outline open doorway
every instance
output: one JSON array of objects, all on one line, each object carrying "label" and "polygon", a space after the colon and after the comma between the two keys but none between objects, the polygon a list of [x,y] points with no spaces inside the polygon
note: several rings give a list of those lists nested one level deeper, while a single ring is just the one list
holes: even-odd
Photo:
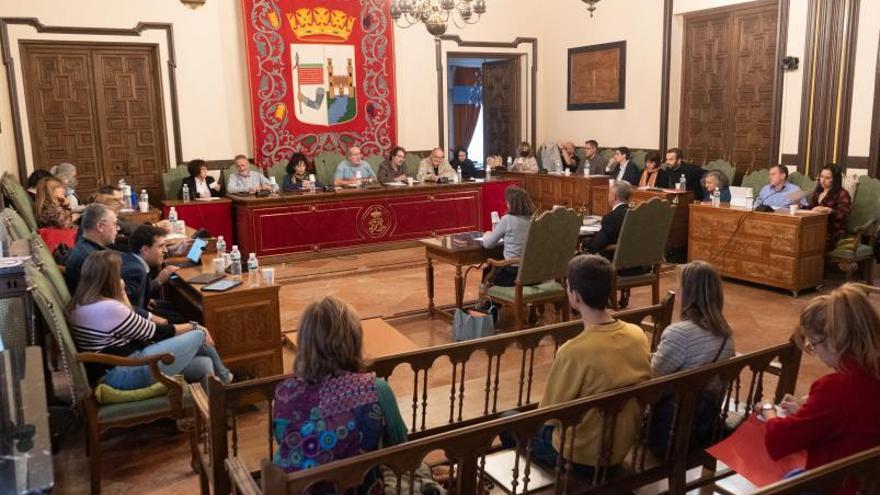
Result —
[{"label": "open doorway", "polygon": [[521,140],[522,128],[520,117],[521,81],[520,56],[504,54],[493,55],[456,53],[447,58],[448,145],[451,153],[461,146],[468,151],[468,157],[482,168],[485,158],[492,155],[511,156]]}]

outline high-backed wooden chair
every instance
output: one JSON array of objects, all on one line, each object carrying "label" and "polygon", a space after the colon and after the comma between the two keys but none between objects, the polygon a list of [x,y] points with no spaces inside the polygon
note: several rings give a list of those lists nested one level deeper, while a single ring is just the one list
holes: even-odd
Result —
[{"label": "high-backed wooden chair", "polygon": [[743,187],[750,187],[753,191],[754,197],[757,198],[762,188],[769,183],[769,173],[767,169],[758,169],[750,172],[744,176],[741,185]]},{"label": "high-backed wooden chair", "polygon": [[851,277],[860,266],[867,285],[873,285],[874,246],[876,241],[877,224],[880,219],[880,180],[861,175],[855,191],[852,203],[852,210],[848,220],[848,229],[850,233],[846,239],[841,240],[835,248],[828,253],[828,261],[838,265],[847,275],[847,279]]},{"label": "high-backed wooden chair", "polygon": [[[409,151],[406,155],[404,165],[404,169],[407,175],[411,177],[415,177],[418,172],[419,165],[422,159],[420,156],[414,153],[409,153]],[[378,169],[376,172],[378,173]]]},{"label": "high-backed wooden chair", "polygon": [[[650,285],[652,289],[652,303],[657,304],[660,299],[660,267],[664,260],[667,242],[674,215],[675,208],[659,197],[651,199],[632,208],[626,214],[617,243],[608,249],[614,249],[612,286],[610,307],[618,310],[617,290],[628,291],[634,287]],[[650,271],[642,274],[623,275],[619,272],[640,267],[650,267]]]},{"label": "high-backed wooden chair", "polygon": [[735,167],[729,162],[725,160],[717,159],[709,162],[703,166],[703,170],[709,171],[716,170],[724,174],[728,181],[728,185],[733,185],[736,171]]},{"label": "high-backed wooden chair", "polygon": [[640,171],[644,169],[646,165],[646,155],[647,155],[646,151],[640,149],[631,152],[631,159],[637,166]]},{"label": "high-backed wooden chair", "polygon": [[[178,193],[181,187],[183,180],[190,176],[186,165],[179,165],[167,172],[162,173],[163,190],[165,195],[165,199],[170,200],[174,200],[178,198]],[[191,197],[195,197],[195,192],[190,190]]]},{"label": "high-backed wooden chair", "polygon": [[816,186],[815,180],[810,178],[810,177],[799,172],[793,172],[788,176],[788,181],[797,186],[803,191],[807,192],[809,194]]},{"label": "high-backed wooden chair", "polygon": [[267,170],[267,178],[275,177],[276,182],[280,190],[282,188],[284,179],[287,173],[286,168],[287,164],[283,162],[279,162],[274,165]]},{"label": "high-backed wooden chair", "polygon": [[332,185],[334,181],[335,172],[338,165],[345,157],[337,152],[325,152],[319,154],[315,159],[315,163],[317,179],[326,185]]},{"label": "high-backed wooden chair", "polygon": [[[129,427],[147,423],[163,418],[181,419],[191,415],[191,402],[188,386],[184,386],[174,379],[161,373],[158,366],[159,362],[170,364],[175,357],[169,353],[135,359],[96,353],[79,353],[75,346],[65,318],[64,308],[58,300],[50,282],[33,264],[27,264],[26,269],[26,278],[29,289],[39,310],[60,347],[63,367],[68,377],[75,409],[84,408],[88,427],[87,453],[90,457],[91,493],[99,493],[101,485],[100,434],[112,428]],[[166,394],[136,401],[108,404],[99,404],[88,381],[84,363],[100,363],[112,366],[139,366],[148,365],[155,380],[165,385],[167,389]]]},{"label": "high-backed wooden chair", "polygon": [[16,177],[8,173],[4,173],[0,182],[3,194],[12,202],[12,205],[31,230],[36,231],[38,228],[34,207],[30,197],[20,183]]},{"label": "high-backed wooden chair", "polygon": [[11,240],[15,241],[29,238],[32,231],[23,218],[16,210],[10,207],[6,207],[0,214],[0,221],[2,221],[4,227]]},{"label": "high-backed wooden chair", "polygon": [[516,331],[521,329],[525,321],[525,307],[530,304],[556,303],[561,305],[563,319],[567,321],[569,314],[568,301],[564,282],[568,262],[575,254],[582,217],[573,209],[559,207],[540,214],[531,222],[528,238],[521,257],[504,260],[486,260],[492,268],[486,279],[491,281],[497,269],[505,266],[520,265],[514,287],[489,286],[487,295],[491,301],[513,308]]}]

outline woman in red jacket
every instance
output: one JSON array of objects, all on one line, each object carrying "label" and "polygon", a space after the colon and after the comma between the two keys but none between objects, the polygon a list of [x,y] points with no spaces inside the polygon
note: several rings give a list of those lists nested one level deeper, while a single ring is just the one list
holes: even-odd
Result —
[{"label": "woman in red jacket", "polygon": [[[853,285],[846,284],[826,295],[816,297],[802,312],[796,338],[806,352],[814,354],[825,364],[836,371],[815,381],[811,387],[810,394],[802,403],[787,395],[780,406],[787,416],[778,418],[772,405],[765,405],[762,412],[768,420],[765,442],[770,457],[777,459],[805,449],[807,454],[806,469],[811,469],[873,447],[880,446],[880,341],[880,317],[864,293]],[[839,493],[855,493],[855,485],[848,483]]]}]

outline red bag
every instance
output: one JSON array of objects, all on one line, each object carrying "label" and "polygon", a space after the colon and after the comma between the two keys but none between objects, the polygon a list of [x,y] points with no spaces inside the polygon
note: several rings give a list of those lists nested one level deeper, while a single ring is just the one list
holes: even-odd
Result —
[{"label": "red bag", "polygon": [[76,241],[76,237],[77,229],[47,228],[41,228],[37,231],[47,246],[50,253],[53,253],[59,245],[65,245],[69,248],[73,247]]}]

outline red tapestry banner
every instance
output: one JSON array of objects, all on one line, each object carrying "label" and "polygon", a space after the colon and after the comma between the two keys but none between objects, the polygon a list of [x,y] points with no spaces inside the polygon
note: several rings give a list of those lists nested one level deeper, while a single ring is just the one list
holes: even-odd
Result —
[{"label": "red tapestry banner", "polygon": [[350,146],[359,145],[365,155],[382,154],[396,142],[393,27],[388,0],[242,0],[248,63],[256,164],[265,167],[288,160],[295,151],[313,157],[323,151],[342,153]]}]

